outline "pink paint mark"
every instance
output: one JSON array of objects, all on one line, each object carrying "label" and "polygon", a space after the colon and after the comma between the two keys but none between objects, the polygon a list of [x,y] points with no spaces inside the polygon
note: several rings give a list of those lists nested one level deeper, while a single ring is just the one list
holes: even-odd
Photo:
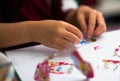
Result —
[{"label": "pink paint mark", "polygon": [[96,46],[95,45],[94,50],[100,49],[102,47],[98,46]]},{"label": "pink paint mark", "polygon": [[104,62],[111,62],[115,64],[116,64],[120,63],[120,60],[115,60],[103,59]]},{"label": "pink paint mark", "polygon": [[115,50],[117,53],[120,49],[118,48],[116,48]]},{"label": "pink paint mark", "polygon": [[115,54],[116,56],[120,56],[120,44],[119,46],[115,48]]},{"label": "pink paint mark", "polygon": [[40,63],[36,66],[36,70],[34,76],[35,81],[49,81],[49,75],[48,64],[48,60],[43,61],[42,63]]}]

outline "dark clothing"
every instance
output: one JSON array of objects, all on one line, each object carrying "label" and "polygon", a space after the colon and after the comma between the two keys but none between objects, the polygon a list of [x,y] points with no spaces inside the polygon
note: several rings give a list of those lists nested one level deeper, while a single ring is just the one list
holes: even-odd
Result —
[{"label": "dark clothing", "polygon": [[48,3],[47,0],[0,0],[0,22],[15,22],[29,20],[38,20],[51,19],[60,20],[64,20],[65,13],[61,10],[62,3],[61,5],[61,0],[50,0],[51,2],[52,3]]},{"label": "dark clothing", "polygon": [[25,2],[23,4],[22,9],[21,9],[23,14],[25,17],[25,19],[30,20],[36,20],[51,19],[63,19],[64,17],[63,13],[61,9],[62,3],[61,5],[61,0],[51,0],[51,3],[48,3],[47,0],[25,0]]},{"label": "dark clothing", "polygon": [[82,5],[95,6],[99,3],[99,0],[76,0],[79,6],[80,5],[82,4]]},{"label": "dark clothing", "polygon": [[[12,22],[19,21],[22,17],[19,16],[20,12],[21,0],[0,0],[0,22]],[[22,15],[21,14],[21,16],[22,16]],[[19,20],[19,18],[20,18],[20,19]]]}]

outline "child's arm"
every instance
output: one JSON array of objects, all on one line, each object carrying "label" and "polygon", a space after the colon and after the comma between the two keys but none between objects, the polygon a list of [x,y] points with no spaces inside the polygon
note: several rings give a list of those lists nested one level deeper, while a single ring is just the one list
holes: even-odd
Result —
[{"label": "child's arm", "polygon": [[26,22],[21,22],[17,23],[0,23],[0,48],[4,48],[17,45],[30,42],[30,40],[28,34],[28,30]]},{"label": "child's arm", "polygon": [[30,21],[15,23],[3,23],[5,24],[1,23],[0,26],[0,48],[1,48],[17,45],[30,42],[35,42],[43,44],[49,47],[51,47],[57,49],[63,49],[68,47],[70,42],[75,43],[79,43],[82,38],[83,37],[81,31],[80,33],[79,29],[72,25],[68,23],[62,21],[50,20],[45,20],[41,21]]}]

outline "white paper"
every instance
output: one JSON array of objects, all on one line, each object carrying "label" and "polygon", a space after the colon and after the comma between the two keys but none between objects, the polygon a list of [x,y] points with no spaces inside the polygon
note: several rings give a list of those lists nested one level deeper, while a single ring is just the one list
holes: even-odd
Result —
[{"label": "white paper", "polygon": [[[78,48],[78,50],[83,58],[85,60],[91,63],[92,66],[94,71],[94,78],[87,80],[83,74],[79,72],[76,68],[74,68],[72,74],[50,74],[50,81],[120,81],[120,67],[118,67],[119,69],[115,71],[113,69],[115,66],[111,64],[108,68],[101,67],[102,63],[102,59],[107,59],[120,60],[120,57],[116,56],[112,56],[116,53],[114,51],[116,47],[120,45],[120,30],[116,30],[116,31],[107,32],[103,34],[98,38],[96,42],[91,42],[82,46],[83,47]],[[55,52],[56,50],[46,47],[42,45],[37,45],[39,46],[34,46],[21,49],[20,49],[9,51],[6,52],[8,56],[12,61],[15,68],[19,75],[22,80],[23,81],[34,81],[34,75],[36,67],[36,65],[40,62],[41,62],[51,54]],[[61,56],[54,59],[52,60],[57,61],[73,62],[70,57],[66,56]],[[96,46],[99,46],[100,48],[96,50],[94,50],[95,45]],[[101,66],[98,68],[99,64]]]}]

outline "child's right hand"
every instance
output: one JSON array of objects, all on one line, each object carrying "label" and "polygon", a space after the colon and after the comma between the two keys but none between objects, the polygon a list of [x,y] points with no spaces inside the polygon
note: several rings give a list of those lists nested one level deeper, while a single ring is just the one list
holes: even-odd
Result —
[{"label": "child's right hand", "polygon": [[29,24],[29,34],[30,38],[33,42],[37,42],[47,46],[50,47],[61,50],[70,46],[68,45],[71,43],[79,43],[80,41],[83,37],[83,36],[80,30],[76,27],[70,24],[63,21],[49,20],[45,20],[41,21],[32,21],[28,22]]}]

